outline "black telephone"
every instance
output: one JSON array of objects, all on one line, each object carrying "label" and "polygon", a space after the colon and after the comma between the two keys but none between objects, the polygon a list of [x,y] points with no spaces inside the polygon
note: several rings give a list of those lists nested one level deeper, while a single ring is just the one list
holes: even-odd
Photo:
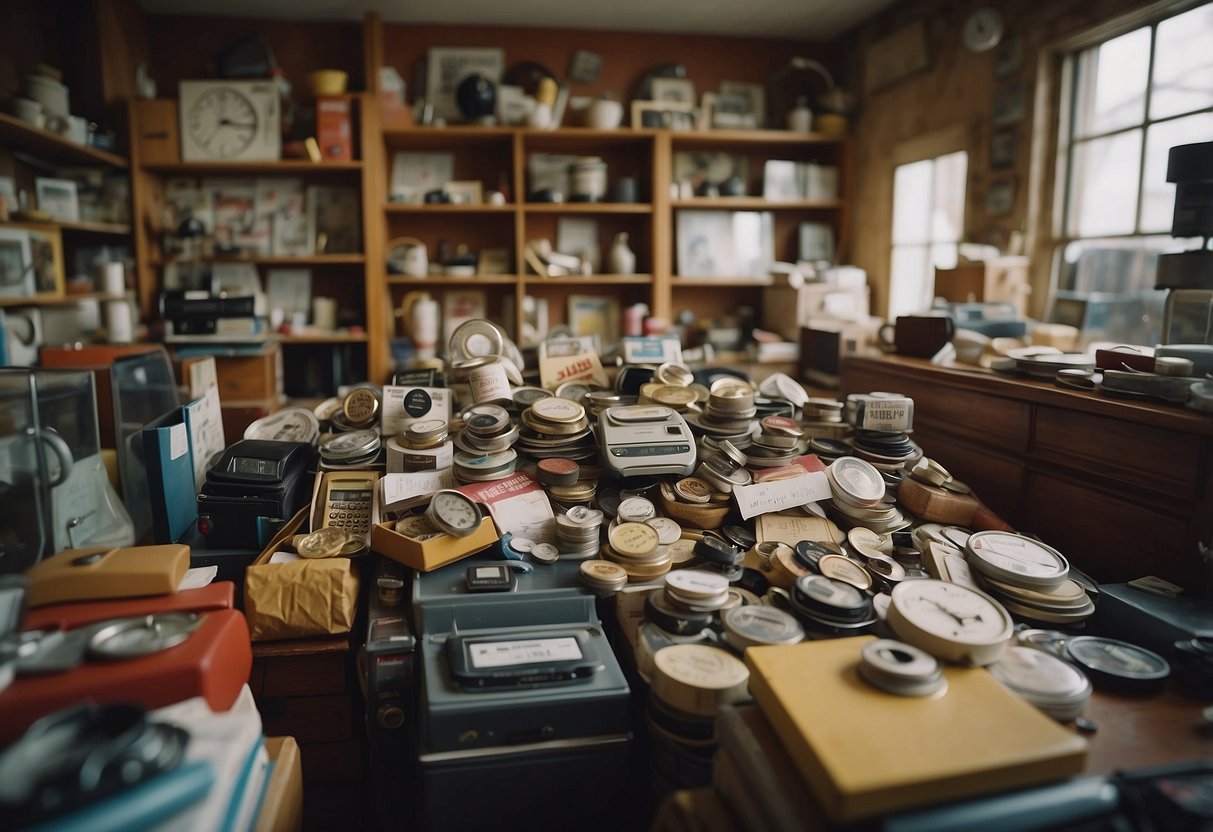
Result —
[{"label": "black telephone", "polygon": [[309,474],[316,455],[310,444],[262,440],[240,440],[227,448],[209,472],[198,499],[199,528],[211,548],[261,549],[285,522],[310,500],[311,478]]}]

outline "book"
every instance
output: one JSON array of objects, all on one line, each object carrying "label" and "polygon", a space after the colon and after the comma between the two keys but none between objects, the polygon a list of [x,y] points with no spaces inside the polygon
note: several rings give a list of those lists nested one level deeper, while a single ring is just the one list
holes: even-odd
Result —
[{"label": "book", "polygon": [[142,434],[143,447],[155,540],[159,543],[172,543],[182,538],[197,520],[197,510],[194,465],[190,447],[189,432],[184,408],[177,408],[144,426]]}]

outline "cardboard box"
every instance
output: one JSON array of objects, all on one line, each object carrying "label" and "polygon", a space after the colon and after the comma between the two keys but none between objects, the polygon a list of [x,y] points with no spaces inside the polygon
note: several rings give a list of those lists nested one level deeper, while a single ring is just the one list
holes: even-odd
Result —
[{"label": "cardboard box", "polygon": [[228,403],[221,406],[221,415],[224,432],[230,443],[242,438],[247,427],[253,422],[279,410],[284,405],[286,400],[284,396],[279,396],[261,401]]},{"label": "cardboard box", "polygon": [[391,522],[379,523],[372,529],[371,550],[422,572],[428,572],[481,551],[498,541],[500,537],[491,518],[485,516],[478,530],[470,535],[462,537],[440,534],[426,540],[410,538],[396,532]]},{"label": "cardboard box", "polygon": [[302,829],[303,807],[303,788],[301,758],[299,746],[293,737],[270,737],[266,739],[266,747],[273,766],[256,821],[255,832],[298,832]]},{"label": "cardboard box", "polygon": [[353,161],[352,97],[348,95],[318,97],[316,103],[317,139],[323,161]]},{"label": "cardboard box", "polygon": [[867,286],[851,287],[825,283],[811,283],[798,287],[776,285],[765,287],[762,291],[763,303],[763,328],[777,333],[787,340],[796,341],[800,328],[814,318],[832,318],[847,321],[863,321],[869,317],[869,290]]},{"label": "cardboard box", "polygon": [[236,401],[257,402],[282,396],[284,391],[282,350],[280,344],[269,344],[256,354],[216,356],[215,360],[220,396],[224,402]]},{"label": "cardboard box", "polygon": [[1003,302],[1012,304],[1021,318],[1026,314],[1027,297],[1031,290],[1029,282],[1029,257],[1008,256],[985,262],[963,264],[951,269],[936,268],[934,295],[955,303],[978,302]]}]

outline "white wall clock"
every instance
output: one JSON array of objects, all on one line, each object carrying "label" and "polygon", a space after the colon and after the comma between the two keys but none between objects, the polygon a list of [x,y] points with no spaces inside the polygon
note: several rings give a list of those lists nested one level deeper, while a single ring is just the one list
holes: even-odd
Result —
[{"label": "white wall clock", "polygon": [[973,11],[966,20],[963,27],[963,40],[965,47],[974,52],[983,52],[991,50],[1001,42],[1004,32],[1004,21],[1000,11],[991,7],[984,7]]},{"label": "white wall clock", "polygon": [[179,89],[179,112],[182,158],[186,162],[231,162],[278,161],[281,155],[281,123],[279,97],[275,85],[268,81],[237,81],[208,80],[204,81],[181,81]]}]

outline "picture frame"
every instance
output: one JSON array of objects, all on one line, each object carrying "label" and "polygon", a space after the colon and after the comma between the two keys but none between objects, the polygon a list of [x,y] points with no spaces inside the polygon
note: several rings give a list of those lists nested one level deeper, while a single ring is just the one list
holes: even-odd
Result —
[{"label": "picture frame", "polygon": [[30,242],[30,256],[33,269],[32,274],[35,296],[47,298],[57,298],[65,296],[65,267],[61,231],[56,228],[30,225],[26,227]]},{"label": "picture frame", "polygon": [[587,50],[578,49],[574,52],[571,58],[568,76],[571,81],[583,84],[593,84],[597,81],[603,66],[603,58],[600,54]]},{"label": "picture frame", "polygon": [[27,297],[34,294],[34,274],[29,231],[23,228],[11,227],[0,227],[0,297]]},{"label": "picture frame", "polygon": [[1028,100],[1027,86],[1022,80],[1001,84],[995,92],[992,108],[992,120],[995,127],[1004,127],[1017,124],[1027,116]]},{"label": "picture frame", "polygon": [[357,253],[361,251],[361,213],[358,192],[351,187],[311,185],[307,189],[308,251],[318,254]]},{"label": "picture frame", "polygon": [[710,112],[709,127],[715,129],[757,129],[761,123],[758,118],[752,111],[752,102],[747,94],[736,92],[720,92],[715,95],[711,103]]},{"label": "picture frame", "polygon": [[482,183],[478,180],[455,180],[446,182],[442,189],[449,196],[451,204],[477,205],[483,203],[483,192]]},{"label": "picture frame", "polygon": [[556,250],[561,253],[579,257],[584,262],[588,262],[593,273],[600,273],[602,266],[598,220],[591,217],[559,217],[557,221],[557,231]]},{"label": "picture frame", "polygon": [[986,193],[986,215],[990,217],[1004,216],[1010,214],[1014,207],[1015,189],[1013,180],[1006,179],[991,183]]},{"label": "picture frame", "polygon": [[432,107],[433,119],[462,120],[462,115],[455,101],[455,93],[460,82],[470,74],[481,74],[496,84],[500,81],[504,66],[504,50],[500,48],[433,47],[427,50],[425,96],[426,103]]},{"label": "picture frame", "polygon": [[19,209],[19,205],[14,178],[10,176],[0,176],[0,221],[6,221],[10,213]]},{"label": "picture frame", "polygon": [[710,196],[717,192],[724,183],[732,179],[738,179],[744,184],[748,185],[748,160],[744,154],[724,152],[677,151],[673,154],[672,179],[680,188],[680,197],[684,196],[683,190],[687,191],[684,197],[699,196]]},{"label": "picture frame", "polygon": [[1014,167],[1017,157],[1017,136],[1014,130],[1002,130],[994,133],[991,138],[990,153],[990,165],[994,168],[1007,168]]},{"label": "picture frame", "polygon": [[757,128],[765,127],[766,120],[766,93],[765,88],[762,84],[729,80],[724,80],[720,82],[719,91],[720,97],[732,97],[746,102],[746,111],[753,119],[753,125],[742,125]]},{"label": "picture frame", "polygon": [[675,102],[695,104],[696,96],[694,82],[684,78],[653,78],[650,83],[651,87],[651,99],[660,102]]},{"label": "picture frame", "polygon": [[39,177],[35,181],[36,198],[39,210],[47,212],[58,222],[78,222],[80,218],[79,202],[76,182],[71,180]]},{"label": "picture frame", "polygon": [[509,249],[503,247],[481,248],[478,257],[478,273],[484,275],[505,275],[513,273]]},{"label": "picture frame", "polygon": [[528,120],[536,105],[535,99],[527,95],[521,86],[503,84],[498,86],[495,113],[499,124],[506,126],[518,126],[527,124]]},{"label": "picture frame", "polygon": [[995,49],[993,55],[993,68],[995,78],[1000,80],[1005,79],[1015,74],[1023,65],[1023,40],[1019,34],[1014,34],[1003,39]]},{"label": "picture frame", "polygon": [[695,127],[695,107],[693,103],[666,101],[633,100],[631,107],[631,125],[633,129],[666,129],[674,131],[693,131]]},{"label": "picture frame", "polygon": [[389,197],[391,201],[415,204],[423,203],[426,192],[442,189],[453,177],[454,163],[454,154],[449,152],[418,152],[400,151],[393,156]]},{"label": "picture frame", "polygon": [[677,277],[712,278],[757,278],[767,276],[774,261],[774,221],[772,212],[679,210],[676,220]]},{"label": "picture frame", "polygon": [[591,335],[598,335],[604,344],[613,344],[619,341],[621,326],[620,303],[618,297],[608,296],[571,294],[568,299],[568,324],[574,335],[580,336]]}]

